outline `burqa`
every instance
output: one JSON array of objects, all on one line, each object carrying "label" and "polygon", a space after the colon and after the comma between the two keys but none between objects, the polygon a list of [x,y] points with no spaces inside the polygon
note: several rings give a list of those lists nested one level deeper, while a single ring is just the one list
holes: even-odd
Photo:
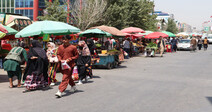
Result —
[{"label": "burqa", "polygon": [[[28,54],[28,58],[27,67],[26,67],[24,75],[23,80],[25,80],[28,74],[29,75],[34,74],[39,75],[43,73],[44,79],[47,83],[48,81],[48,64],[49,64],[47,56],[45,51],[42,47],[38,40],[33,40],[32,42],[32,46],[29,51]],[[34,56],[39,58],[33,60],[30,58]]]}]

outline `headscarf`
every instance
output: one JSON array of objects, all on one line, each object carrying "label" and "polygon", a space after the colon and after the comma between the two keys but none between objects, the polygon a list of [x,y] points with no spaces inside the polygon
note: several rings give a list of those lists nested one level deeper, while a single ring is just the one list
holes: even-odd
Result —
[{"label": "headscarf", "polygon": [[78,47],[83,47],[81,51],[79,48],[79,54],[81,54],[83,56],[90,56],[90,51],[86,43],[84,42],[86,41],[79,41],[78,45],[80,46]]},{"label": "headscarf", "polygon": [[96,45],[94,43],[93,39],[88,39],[87,42],[89,49],[91,54],[94,54],[94,50],[96,49]]},{"label": "headscarf", "polygon": [[[56,46],[53,42],[49,42],[47,43],[51,45],[50,49],[53,50],[57,47]],[[48,49],[49,49],[49,48],[48,47]]]},{"label": "headscarf", "polygon": [[33,40],[32,43],[32,47],[29,52],[29,57],[31,57],[37,55],[41,57],[43,59],[47,59],[46,53],[44,49],[42,47],[39,41],[37,40]]}]

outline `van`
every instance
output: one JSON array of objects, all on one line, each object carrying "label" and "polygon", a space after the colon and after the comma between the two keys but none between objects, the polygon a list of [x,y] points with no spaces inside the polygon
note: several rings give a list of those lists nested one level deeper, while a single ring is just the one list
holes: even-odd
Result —
[{"label": "van", "polygon": [[207,38],[210,44],[212,43],[212,34],[208,34]]}]

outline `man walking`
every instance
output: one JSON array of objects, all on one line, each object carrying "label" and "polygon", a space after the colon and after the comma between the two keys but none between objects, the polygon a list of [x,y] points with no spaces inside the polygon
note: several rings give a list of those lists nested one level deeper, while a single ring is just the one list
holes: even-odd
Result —
[{"label": "man walking", "polygon": [[178,43],[177,38],[176,40],[174,36],[173,39],[171,41],[173,51],[176,52],[177,50],[177,45]]},{"label": "man walking", "polygon": [[165,47],[165,42],[161,36],[159,38],[158,47],[160,51],[160,56],[163,57],[163,55]]},{"label": "man walking", "polygon": [[194,51],[195,52],[197,44],[197,42],[195,38],[193,37],[190,43],[191,45],[191,51]]},{"label": "man walking", "polygon": [[202,41],[201,37],[199,37],[198,40],[198,49],[201,50],[203,42]]},{"label": "man walking", "polygon": [[59,89],[57,93],[55,95],[59,97],[61,97],[63,92],[65,91],[69,83],[70,86],[71,84],[71,91],[74,92],[76,91],[76,87],[74,82],[72,78],[72,73],[75,62],[75,61],[78,57],[78,53],[77,48],[69,43],[69,42],[71,38],[71,37],[67,35],[68,36],[64,36],[62,40],[63,42],[63,44],[59,46],[57,54],[59,62],[61,63],[61,68],[60,66],[61,72],[63,75],[62,81],[60,85],[59,84]]},{"label": "man walking", "polygon": [[204,50],[206,51],[208,47],[209,41],[206,36],[204,40],[203,39]]}]

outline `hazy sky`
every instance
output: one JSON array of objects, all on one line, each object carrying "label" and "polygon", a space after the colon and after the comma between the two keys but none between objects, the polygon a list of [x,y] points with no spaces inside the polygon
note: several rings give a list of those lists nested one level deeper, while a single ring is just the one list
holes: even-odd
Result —
[{"label": "hazy sky", "polygon": [[181,22],[185,22],[185,23],[189,24],[194,27],[197,27],[197,29],[201,29],[202,28],[202,24],[205,20],[206,21],[212,20],[212,18],[209,17],[212,16],[212,0],[154,0],[155,2],[155,10],[159,10],[165,12],[174,14],[175,18]]}]

